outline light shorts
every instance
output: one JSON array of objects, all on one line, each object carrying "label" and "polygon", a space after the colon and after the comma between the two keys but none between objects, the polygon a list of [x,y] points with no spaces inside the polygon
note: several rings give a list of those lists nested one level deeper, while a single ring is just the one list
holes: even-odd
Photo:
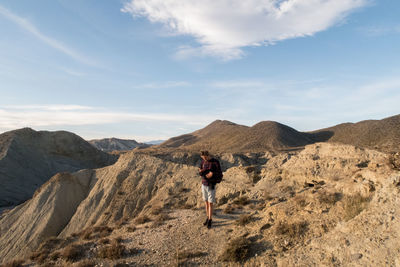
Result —
[{"label": "light shorts", "polygon": [[212,188],[209,186],[202,185],[202,190],[203,200],[211,203],[215,203],[216,202],[215,199],[216,189],[215,191],[216,186],[214,186],[214,189],[210,189]]}]

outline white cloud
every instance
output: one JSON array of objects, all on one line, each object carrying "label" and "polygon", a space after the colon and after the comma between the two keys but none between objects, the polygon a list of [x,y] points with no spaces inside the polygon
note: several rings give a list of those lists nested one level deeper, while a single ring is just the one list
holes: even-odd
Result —
[{"label": "white cloud", "polygon": [[57,40],[44,34],[33,24],[26,19],[19,16],[13,13],[9,10],[0,5],[0,15],[11,21],[31,34],[44,43],[70,57],[79,62],[87,65],[96,66],[97,64],[85,56]]},{"label": "white cloud", "polygon": [[151,22],[163,24],[170,34],[193,36],[199,42],[199,47],[183,46],[178,51],[178,57],[184,57],[196,54],[217,56],[226,60],[243,57],[242,47],[266,45],[291,38],[310,36],[343,21],[350,12],[367,4],[367,0],[238,0],[142,0],[131,0],[122,7],[123,12],[129,13],[136,17],[147,17]]},{"label": "white cloud", "polygon": [[63,126],[105,125],[106,124],[138,122],[149,122],[153,123],[160,122],[177,122],[189,125],[204,125],[211,122],[207,116],[201,116],[189,114],[144,113],[113,111],[102,108],[72,105],[24,105],[20,106],[10,106],[0,107],[0,130],[8,130],[26,127],[40,127]]}]

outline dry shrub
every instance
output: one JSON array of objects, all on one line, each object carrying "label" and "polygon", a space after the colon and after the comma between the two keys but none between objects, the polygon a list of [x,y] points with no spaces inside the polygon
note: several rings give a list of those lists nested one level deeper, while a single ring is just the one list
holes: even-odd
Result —
[{"label": "dry shrub", "polygon": [[110,242],[110,240],[108,238],[104,238],[100,240],[99,243],[102,244],[109,244]]},{"label": "dry shrub", "polygon": [[59,257],[60,258],[61,255],[60,252],[56,251],[57,252],[53,252],[50,256],[50,258],[52,261],[56,261]]},{"label": "dry shrub", "polygon": [[244,206],[250,203],[250,201],[247,196],[242,196],[240,197],[239,197],[233,201],[233,203],[239,205]]},{"label": "dry shrub", "polygon": [[305,235],[305,234],[308,230],[308,222],[304,221],[300,222],[290,224],[286,222],[280,222],[277,227],[276,230],[276,234],[281,235],[285,235],[293,239],[299,238]]},{"label": "dry shrub", "polygon": [[337,202],[341,200],[343,196],[342,193],[337,192],[333,193],[324,192],[320,192],[318,195],[318,199],[320,203],[326,204],[333,205]]},{"label": "dry shrub", "polygon": [[303,195],[297,195],[294,199],[294,200],[297,204],[298,205],[303,208],[306,206],[307,206],[308,202],[307,204],[306,197]]},{"label": "dry shrub", "polygon": [[141,216],[136,218],[134,222],[137,224],[143,224],[147,222],[151,221],[151,220],[148,216],[144,215]]},{"label": "dry shrub", "polygon": [[61,254],[62,258],[63,258],[67,261],[71,262],[75,262],[81,259],[84,255],[84,250],[82,246],[80,245],[70,245],[63,250]]},{"label": "dry shrub", "polygon": [[392,169],[396,170],[400,170],[400,153],[393,153],[391,154],[390,155],[388,161],[389,161],[389,165]]},{"label": "dry shrub", "polygon": [[110,259],[114,260],[119,259],[123,256],[125,250],[125,246],[121,244],[114,240],[111,244],[100,248],[98,252],[98,257],[106,259]]},{"label": "dry shrub", "polygon": [[13,260],[13,261],[6,263],[3,265],[0,266],[9,267],[22,267],[24,263],[24,260]]},{"label": "dry shrub", "polygon": [[33,261],[37,262],[37,263],[41,264],[45,262],[45,260],[49,258],[50,250],[48,249],[41,249],[36,251],[35,251],[31,254],[29,258]]},{"label": "dry shrub", "polygon": [[344,219],[347,221],[353,218],[363,211],[367,206],[369,202],[372,199],[369,197],[365,197],[358,193],[354,195],[349,195],[345,196],[343,200],[344,204],[344,210],[345,214],[344,215]]},{"label": "dry shrub", "polygon": [[254,174],[252,178],[253,185],[254,184],[255,184],[261,180],[262,178],[259,174],[255,173]]},{"label": "dry shrub", "polygon": [[193,258],[202,257],[207,255],[207,253],[199,251],[191,252],[187,250],[180,252],[178,251],[177,255],[178,265],[183,264],[187,261]]},{"label": "dry shrub", "polygon": [[127,229],[128,232],[132,232],[136,231],[136,227],[134,226],[128,226]]},{"label": "dry shrub", "polygon": [[94,267],[96,266],[96,262],[94,260],[90,259],[86,259],[80,262],[75,266],[79,267]]},{"label": "dry shrub", "polygon": [[251,241],[244,237],[240,237],[230,241],[224,249],[223,253],[221,254],[220,259],[222,261],[226,261],[243,262],[248,258],[250,254],[250,251]]},{"label": "dry shrub", "polygon": [[80,235],[83,239],[88,240],[90,240],[96,238],[100,238],[108,236],[112,233],[113,229],[107,226],[103,226],[105,225],[101,226],[90,227],[81,232]]},{"label": "dry shrub", "polygon": [[244,214],[243,213],[235,223],[236,223],[237,225],[244,226],[251,222],[252,220],[252,219],[251,215]]},{"label": "dry shrub", "polygon": [[161,225],[166,221],[171,219],[171,218],[168,214],[162,213],[160,214],[159,214],[153,222],[152,225],[153,229],[155,227],[157,227]]},{"label": "dry shrub", "polygon": [[231,214],[235,211],[234,210],[233,206],[229,205],[228,205],[224,208],[223,212],[226,214]]},{"label": "dry shrub", "polygon": [[130,265],[124,262],[120,262],[122,263],[117,263],[113,266],[116,267],[129,267]]},{"label": "dry shrub", "polygon": [[156,206],[158,207],[153,207],[151,211],[152,216],[153,215],[157,215],[160,214],[163,210],[164,209],[160,206]]},{"label": "dry shrub", "polygon": [[274,199],[274,197],[272,196],[270,192],[266,191],[263,193],[263,199],[267,202],[268,202]]}]

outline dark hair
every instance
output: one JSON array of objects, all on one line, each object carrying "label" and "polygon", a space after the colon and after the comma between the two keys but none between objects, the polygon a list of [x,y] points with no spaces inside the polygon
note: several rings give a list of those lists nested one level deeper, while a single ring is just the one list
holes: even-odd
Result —
[{"label": "dark hair", "polygon": [[210,155],[208,151],[206,150],[204,150],[200,152],[201,156],[209,156]]}]

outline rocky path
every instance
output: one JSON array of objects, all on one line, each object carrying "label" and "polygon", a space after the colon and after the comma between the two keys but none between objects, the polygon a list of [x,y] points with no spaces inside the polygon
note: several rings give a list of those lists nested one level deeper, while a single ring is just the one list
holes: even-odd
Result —
[{"label": "rocky path", "polygon": [[218,261],[219,254],[230,237],[234,223],[238,215],[223,214],[218,209],[213,219],[213,227],[210,229],[202,225],[205,219],[205,212],[202,210],[177,210],[169,214],[170,220],[165,221],[163,225],[153,228],[151,222],[138,226],[134,232],[128,232],[126,227],[115,233],[123,238],[123,242],[127,249],[134,249],[138,250],[138,254],[125,258],[125,262],[130,265],[151,266],[155,264],[159,266],[182,266],[186,265],[195,266],[216,266]]}]

